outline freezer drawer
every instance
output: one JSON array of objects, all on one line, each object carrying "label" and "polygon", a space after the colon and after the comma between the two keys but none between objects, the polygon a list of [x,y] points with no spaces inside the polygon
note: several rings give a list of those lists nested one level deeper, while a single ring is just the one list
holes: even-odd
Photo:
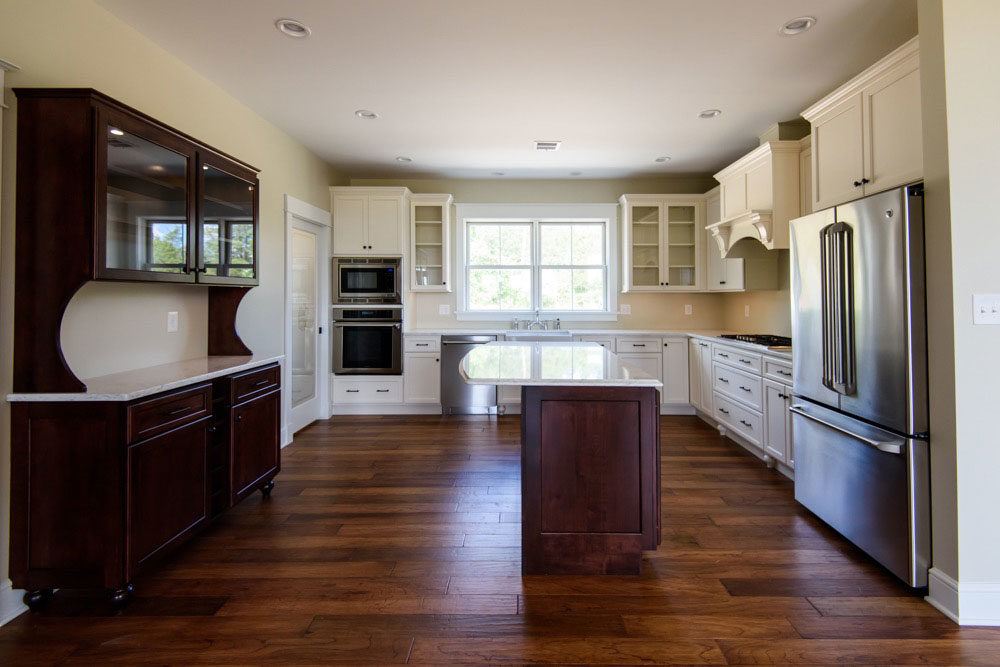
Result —
[{"label": "freezer drawer", "polygon": [[858,421],[845,415],[798,399],[792,406],[792,428],[795,456],[795,499],[912,587],[926,587],[930,555],[928,446],[926,441],[905,438]]}]

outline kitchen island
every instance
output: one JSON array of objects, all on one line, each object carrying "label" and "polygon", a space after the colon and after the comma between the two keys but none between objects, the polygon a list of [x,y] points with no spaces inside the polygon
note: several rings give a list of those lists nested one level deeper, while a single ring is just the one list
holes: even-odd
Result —
[{"label": "kitchen island", "polygon": [[462,359],[459,370],[466,383],[521,386],[522,574],[640,574],[642,550],[655,550],[660,540],[659,393],[663,383],[596,344],[565,342],[499,342],[478,346]]}]

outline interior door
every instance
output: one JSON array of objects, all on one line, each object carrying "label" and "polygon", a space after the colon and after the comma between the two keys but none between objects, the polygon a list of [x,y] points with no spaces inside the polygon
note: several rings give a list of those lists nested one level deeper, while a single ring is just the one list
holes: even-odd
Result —
[{"label": "interior door", "polygon": [[320,350],[319,337],[320,319],[319,286],[320,247],[318,235],[311,224],[294,221],[291,231],[288,308],[290,340],[288,361],[290,378],[287,387],[291,395],[289,426],[293,433],[315,420],[319,411],[319,388]]}]

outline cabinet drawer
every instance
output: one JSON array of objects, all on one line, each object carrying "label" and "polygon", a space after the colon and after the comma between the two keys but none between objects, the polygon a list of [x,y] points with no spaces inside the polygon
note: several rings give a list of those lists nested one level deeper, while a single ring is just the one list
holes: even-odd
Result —
[{"label": "cabinet drawer", "polygon": [[[606,349],[610,350],[614,349],[613,340],[612,336],[590,335],[574,335],[572,339],[576,342],[586,342],[595,343]],[[641,350],[642,348],[635,348]]]},{"label": "cabinet drawer", "polygon": [[762,355],[747,352],[739,349],[719,346],[714,346],[714,358],[718,361],[729,364],[746,371],[760,373],[762,366]]},{"label": "cabinet drawer", "polygon": [[404,352],[436,352],[440,351],[440,336],[416,336],[406,335],[404,338]]},{"label": "cabinet drawer", "polygon": [[333,385],[334,390],[332,399],[334,403],[346,404],[403,403],[402,392],[402,380],[377,381],[357,380],[343,380],[335,379]]},{"label": "cabinet drawer", "polygon": [[211,384],[204,384],[129,405],[127,409],[127,438],[130,443],[145,439],[204,417],[211,413]]},{"label": "cabinet drawer", "polygon": [[761,446],[763,434],[761,414],[747,409],[716,391],[714,397],[716,419],[756,446]]},{"label": "cabinet drawer", "polygon": [[234,405],[277,388],[280,386],[280,367],[277,363],[266,367],[246,372],[232,377],[232,404]]},{"label": "cabinet drawer", "polygon": [[625,352],[634,353],[640,353],[644,352],[655,353],[660,353],[661,339],[657,338],[623,337],[617,337],[615,340],[615,349],[616,353],[621,353]]},{"label": "cabinet drawer", "polygon": [[765,358],[763,363],[764,367],[763,373],[765,377],[789,384],[793,379],[792,366],[789,362],[769,358]]},{"label": "cabinet drawer", "polygon": [[762,408],[762,382],[760,377],[750,375],[729,367],[723,364],[714,363],[713,386],[715,390],[733,397],[757,410]]}]

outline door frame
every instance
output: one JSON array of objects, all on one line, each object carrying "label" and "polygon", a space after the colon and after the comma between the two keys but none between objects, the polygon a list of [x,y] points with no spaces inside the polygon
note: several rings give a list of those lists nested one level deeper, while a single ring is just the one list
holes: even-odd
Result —
[{"label": "door frame", "polygon": [[289,308],[292,279],[291,242],[293,224],[297,222],[315,227],[319,259],[317,269],[318,288],[317,297],[317,326],[323,331],[317,335],[318,362],[316,372],[316,393],[318,404],[315,419],[321,420],[330,418],[329,381],[330,355],[330,308],[330,249],[331,217],[330,212],[288,195],[284,194],[285,230],[284,341],[285,360],[284,367],[284,381],[282,385],[282,448],[290,443],[294,435],[289,426],[289,418],[291,411],[291,333],[292,325]]}]

